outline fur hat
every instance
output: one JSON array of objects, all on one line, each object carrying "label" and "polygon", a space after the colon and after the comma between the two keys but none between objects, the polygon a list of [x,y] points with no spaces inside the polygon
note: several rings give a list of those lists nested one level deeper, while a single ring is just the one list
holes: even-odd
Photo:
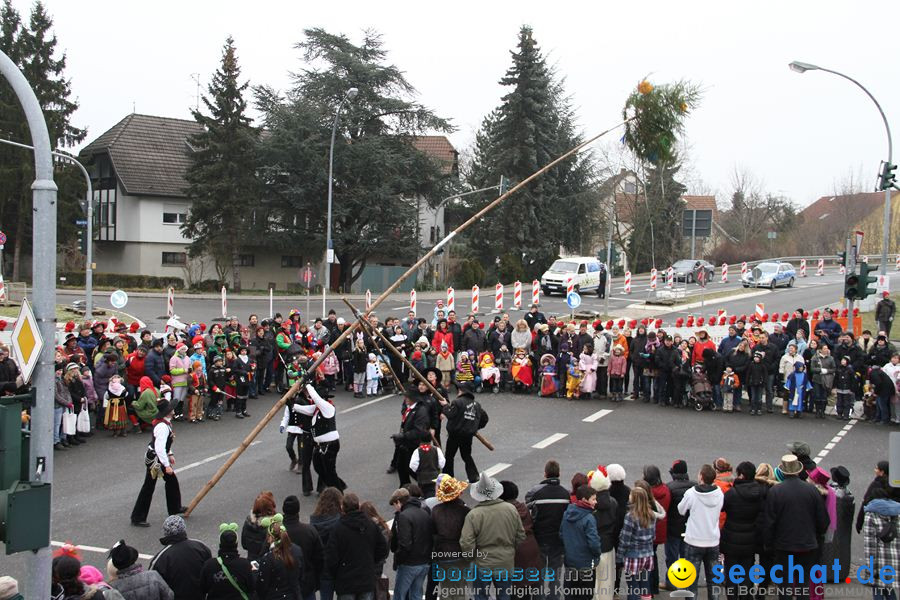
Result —
[{"label": "fur hat", "polygon": [[138,551],[134,548],[127,545],[123,539],[114,545],[109,554],[109,558],[115,568],[119,571],[126,569],[134,565],[138,558]]},{"label": "fur hat", "polygon": [[611,482],[622,481],[626,480],[626,472],[624,468],[620,464],[614,463],[606,466],[607,476]]},{"label": "fur hat", "polygon": [[589,485],[595,490],[599,492],[609,489],[611,483],[606,469],[603,465],[599,465],[596,469],[588,473]]}]

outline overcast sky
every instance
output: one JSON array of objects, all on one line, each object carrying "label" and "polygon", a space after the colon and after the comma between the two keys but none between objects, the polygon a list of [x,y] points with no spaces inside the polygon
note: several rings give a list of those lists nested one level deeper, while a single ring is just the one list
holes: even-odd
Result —
[{"label": "overcast sky", "polygon": [[[252,83],[286,88],[289,73],[303,67],[294,46],[305,28],[316,26],[360,40],[360,31],[370,27],[382,33],[389,56],[420,92],[419,101],[452,120],[458,129],[450,138],[458,150],[468,147],[483,116],[497,105],[503,91],[497,82],[509,65],[520,25],[529,24],[547,57],[566,78],[566,90],[573,96],[584,132],[589,136],[618,122],[625,98],[646,73],[654,83],[688,79],[704,86],[704,100],[687,125],[691,171],[723,200],[729,196],[731,172],[737,164],[763,180],[768,190],[788,197],[801,206],[832,192],[850,172],[861,174],[866,192],[873,189],[879,161],[886,157],[886,137],[878,113],[867,97],[849,82],[824,72],[792,73],[786,65],[795,58],[853,75],[878,98],[889,118],[900,118],[900,81],[896,76],[896,42],[882,24],[897,15],[895,2],[781,1],[718,1],[490,2],[315,2],[159,1],[151,3],[114,0],[46,0],[61,47],[68,53],[68,75],[81,106],[73,123],[89,128],[88,142],[131,112],[187,118],[197,90],[191,74],[199,73],[204,88],[219,61],[222,44],[230,33],[235,39],[244,76]],[[12,0],[21,12],[28,13],[30,1]]]}]

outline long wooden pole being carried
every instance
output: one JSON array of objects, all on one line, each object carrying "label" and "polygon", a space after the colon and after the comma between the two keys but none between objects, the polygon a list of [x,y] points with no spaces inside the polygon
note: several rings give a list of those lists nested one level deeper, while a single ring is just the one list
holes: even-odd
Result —
[{"label": "long wooden pole being carried", "polygon": [[[442,405],[450,401],[443,396],[439,390],[434,387],[431,383],[380,331],[365,322],[365,317],[346,298],[342,298],[343,302],[349,307],[354,315],[363,327],[371,328],[380,338],[392,353],[400,359],[410,370],[414,377],[424,384],[426,387]],[[476,433],[475,436],[488,450],[493,451],[495,450],[494,446],[480,433]]]},{"label": "long wooden pole being carried", "polygon": [[[636,115],[584,141],[552,161],[491,202],[450,233],[417,261],[379,296],[365,312],[366,317],[389,297],[407,279],[416,272],[445,245],[458,235],[480,220],[511,196],[556,166],[602,137],[636,119]],[[298,380],[273,406],[250,432],[232,454],[190,502],[183,516],[189,516],[197,506],[272,419],[278,414],[288,400],[294,396],[302,386],[306,386],[308,374],[313,373],[327,356],[337,347],[355,330],[360,327],[356,321],[346,329],[322,354],[310,367],[305,375]]]}]

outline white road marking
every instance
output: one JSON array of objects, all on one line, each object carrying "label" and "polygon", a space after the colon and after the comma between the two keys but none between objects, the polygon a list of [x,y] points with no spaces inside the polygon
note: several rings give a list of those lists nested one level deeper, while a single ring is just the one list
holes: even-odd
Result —
[{"label": "white road marking", "polygon": [[857,419],[852,419],[849,423],[844,426],[832,439],[830,442],[825,445],[824,449],[819,452],[816,458],[816,463],[821,462],[835,447],[841,440],[845,439],[846,434],[849,432],[858,421]]},{"label": "white road marking", "polygon": [[563,439],[569,435],[565,433],[556,433],[533,445],[532,448],[537,449],[543,449],[558,441]]},{"label": "white road marking", "polygon": [[[89,552],[108,554],[111,548],[104,548],[79,544],[75,545],[79,550]],[[51,541],[49,545],[56,547],[63,547],[67,543],[56,541]],[[148,560],[153,558],[153,555],[139,553],[138,556],[141,559]]]},{"label": "white road marking", "polygon": [[582,420],[583,422],[592,423],[609,414],[613,412],[611,409],[602,409],[590,415]]},{"label": "white road marking", "polygon": [[498,463],[485,470],[484,472],[488,477],[492,477],[512,466],[511,464],[507,463]]},{"label": "white road marking", "polygon": [[832,442],[825,445],[825,450],[831,450],[835,447],[835,443]]},{"label": "white road marking", "polygon": [[846,435],[848,431],[843,429],[837,433],[837,437],[842,437]]},{"label": "white road marking", "polygon": [[371,400],[355,406],[342,410],[339,414],[345,414],[365,407],[376,403],[389,398],[397,396],[397,394],[389,394],[384,396],[378,397]]},{"label": "white road marking", "polygon": [[[205,464],[230,455],[238,448],[231,449],[189,464],[182,467],[176,466],[176,473],[179,474],[185,471]],[[254,441],[248,446],[251,447],[261,443],[261,441]]]}]

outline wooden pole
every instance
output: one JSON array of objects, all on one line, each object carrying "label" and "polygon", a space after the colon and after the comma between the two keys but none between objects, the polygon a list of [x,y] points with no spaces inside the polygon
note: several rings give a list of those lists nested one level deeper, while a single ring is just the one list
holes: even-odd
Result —
[{"label": "wooden pole", "polygon": [[[364,317],[346,298],[342,298],[343,302],[347,305],[362,326],[371,328],[380,338],[389,350],[402,361],[404,362],[416,379],[423,383],[442,405],[446,404],[448,401],[415,367],[384,335],[365,321]],[[476,433],[475,437],[490,451],[494,451],[495,447],[480,433]]]},{"label": "wooden pole", "polygon": [[[372,330],[381,337],[381,333],[369,323],[356,314],[357,318],[362,330],[366,333],[372,343],[374,348],[378,351],[378,345],[376,340],[372,333]],[[394,380],[397,387],[397,393],[402,396],[405,390],[405,387],[390,364],[391,363],[385,363]]]},{"label": "wooden pole", "polygon": [[[363,315],[367,316],[389,297],[403,282],[415,273],[455,236],[463,232],[493,210],[511,196],[556,166],[607,134],[638,118],[633,116],[602,132],[584,141],[535,172],[487,205],[445,237],[419,259],[378,297]],[[299,379],[276,403],[246,437],[239,446],[191,501],[183,516],[189,517],[198,504],[221,479],[227,471],[284,405],[306,382],[306,376]],[[308,373],[314,372],[326,357],[360,325],[356,322],[346,329],[322,354],[308,369]]]}]

